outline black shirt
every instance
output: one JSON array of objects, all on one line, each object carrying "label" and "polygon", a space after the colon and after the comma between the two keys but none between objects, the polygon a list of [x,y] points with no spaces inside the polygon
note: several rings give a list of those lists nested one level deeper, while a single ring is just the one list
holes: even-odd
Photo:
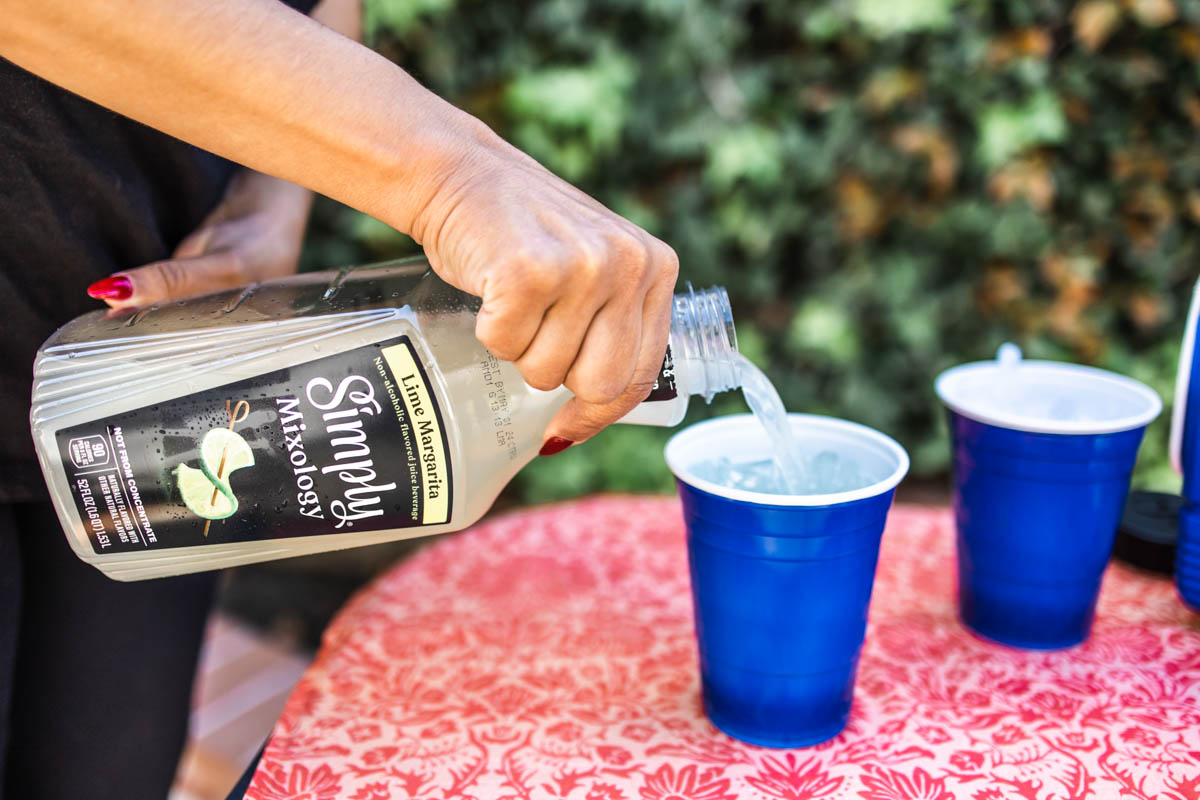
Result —
[{"label": "black shirt", "polygon": [[[45,489],[35,456],[28,421],[33,361],[38,348],[60,324],[101,305],[84,293],[87,286],[108,274],[166,258],[183,238],[194,230],[219,200],[236,165],[128,119],[51,84],[0,57],[0,381],[0,502],[45,498]],[[289,5],[307,13],[317,0],[289,0]]]}]

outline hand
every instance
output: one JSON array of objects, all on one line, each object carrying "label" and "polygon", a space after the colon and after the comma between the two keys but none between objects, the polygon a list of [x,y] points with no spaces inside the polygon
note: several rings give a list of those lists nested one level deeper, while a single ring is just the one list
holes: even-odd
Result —
[{"label": "hand", "polygon": [[250,283],[295,272],[312,197],[311,192],[294,184],[247,169],[236,174],[222,200],[197,229],[180,243],[170,259],[119,272],[90,286],[87,292],[116,310],[238,287]]},{"label": "hand", "polygon": [[449,283],[483,299],[475,330],[478,339],[498,358],[514,362],[529,385],[546,391],[564,385],[576,395],[546,428],[543,455],[587,439],[643,401],[652,388],[663,361],[668,338],[672,297],[679,268],[672,248],[557,177],[480,125],[455,165],[444,174],[412,226],[413,235],[422,243],[434,269]]}]

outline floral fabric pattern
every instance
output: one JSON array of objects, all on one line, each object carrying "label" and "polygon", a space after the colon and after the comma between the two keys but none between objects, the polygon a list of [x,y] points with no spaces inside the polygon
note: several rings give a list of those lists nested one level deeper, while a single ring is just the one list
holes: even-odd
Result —
[{"label": "floral fabric pattern", "polygon": [[883,543],[850,724],[835,740],[790,752],[745,745],[719,732],[705,719],[701,706],[682,516],[676,500],[653,498],[602,497],[505,515],[428,548],[356,595],[329,628],[320,653],[290,698],[246,795],[251,800],[447,798],[613,800],[1073,800],[1197,800],[1200,796],[1200,621],[1179,603],[1171,583],[1114,564],[1106,575],[1093,636],[1084,645],[1061,652],[1025,652],[981,641],[955,619],[953,523],[947,509],[900,505],[892,510]]}]

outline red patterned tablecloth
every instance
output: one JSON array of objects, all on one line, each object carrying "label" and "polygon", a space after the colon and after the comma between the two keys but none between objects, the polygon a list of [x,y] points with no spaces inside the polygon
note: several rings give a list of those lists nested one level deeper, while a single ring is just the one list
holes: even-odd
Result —
[{"label": "red patterned tablecloth", "polygon": [[291,696],[246,795],[254,800],[380,800],[396,798],[567,798],[574,800],[693,800],[843,798],[874,800],[1149,798],[1191,800],[1200,797],[1200,620],[1183,609],[1169,582],[1113,565],[1106,576],[1095,633],[1085,645],[1058,653],[1023,652],[992,645],[967,634],[955,619],[952,520],[945,508],[895,507],[885,533],[851,723],[839,738],[812,748],[781,752],[742,744],[712,728],[701,711],[682,521],[676,500],[604,497],[506,515],[425,550],[360,593],[329,628],[320,654]]}]

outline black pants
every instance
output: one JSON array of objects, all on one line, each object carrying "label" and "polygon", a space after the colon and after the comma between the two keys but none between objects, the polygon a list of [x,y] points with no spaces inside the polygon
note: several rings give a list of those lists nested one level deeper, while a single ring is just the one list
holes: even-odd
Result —
[{"label": "black pants", "polygon": [[0,800],[165,800],[185,739],[190,698],[197,656],[214,589],[214,573],[130,583],[115,582],[77,559],[70,548],[49,503],[0,504]]}]

